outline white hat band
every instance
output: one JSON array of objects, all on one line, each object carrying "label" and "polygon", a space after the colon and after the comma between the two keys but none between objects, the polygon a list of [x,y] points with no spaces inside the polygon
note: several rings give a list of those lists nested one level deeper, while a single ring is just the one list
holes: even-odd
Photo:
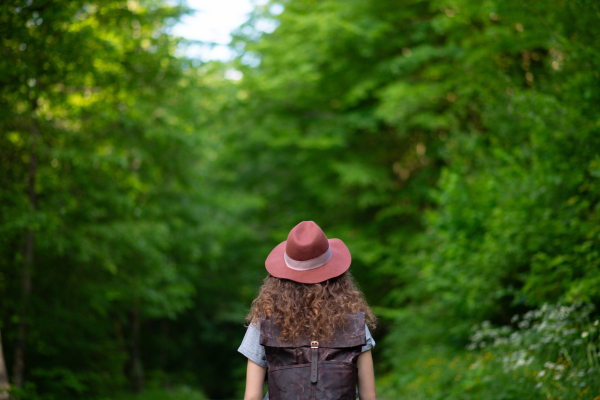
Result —
[{"label": "white hat band", "polygon": [[291,258],[284,252],[284,259],[285,263],[289,268],[294,270],[305,271],[317,268],[325,264],[332,258],[332,253],[330,246],[325,253],[318,257],[313,259],[302,261],[295,260]]}]

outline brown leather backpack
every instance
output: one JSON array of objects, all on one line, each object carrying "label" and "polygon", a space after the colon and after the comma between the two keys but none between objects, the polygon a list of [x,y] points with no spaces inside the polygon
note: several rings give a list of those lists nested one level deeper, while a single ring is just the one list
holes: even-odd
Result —
[{"label": "brown leather backpack", "polygon": [[364,312],[348,315],[347,322],[344,326],[336,329],[333,339],[325,343],[321,343],[307,339],[296,342],[280,342],[279,337],[281,331],[272,317],[260,321],[260,343],[264,346],[268,368],[267,372],[269,400],[356,400],[357,374],[357,360],[362,348],[366,343],[365,322]]}]

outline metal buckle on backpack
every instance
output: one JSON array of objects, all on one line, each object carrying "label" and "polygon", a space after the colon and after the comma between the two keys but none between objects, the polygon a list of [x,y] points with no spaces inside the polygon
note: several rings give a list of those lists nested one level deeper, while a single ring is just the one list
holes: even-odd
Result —
[{"label": "metal buckle on backpack", "polygon": [[319,346],[319,342],[317,341],[311,341],[311,348],[314,349],[318,348]]}]

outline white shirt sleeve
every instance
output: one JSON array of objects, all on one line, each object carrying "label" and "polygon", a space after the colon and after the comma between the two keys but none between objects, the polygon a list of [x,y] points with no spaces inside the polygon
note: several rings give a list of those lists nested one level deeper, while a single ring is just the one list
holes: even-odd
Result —
[{"label": "white shirt sleeve", "polygon": [[260,343],[260,329],[258,324],[251,324],[247,329],[246,333],[240,346],[238,349],[238,351],[249,359],[257,364],[262,367],[266,368],[267,366],[264,347]]},{"label": "white shirt sleeve", "polygon": [[366,345],[362,347],[361,352],[364,352],[370,350],[375,347],[375,343],[376,344],[369,330],[367,325],[365,323],[366,341]]}]

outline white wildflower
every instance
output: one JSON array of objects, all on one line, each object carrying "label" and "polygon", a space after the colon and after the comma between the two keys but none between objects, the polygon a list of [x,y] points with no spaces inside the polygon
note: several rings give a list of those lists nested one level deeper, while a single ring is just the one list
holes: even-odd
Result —
[{"label": "white wildflower", "polygon": [[531,323],[527,320],[524,320],[520,322],[519,321],[518,325],[520,329],[524,329],[529,328],[530,324]]},{"label": "white wildflower", "polygon": [[548,343],[552,342],[553,338],[552,336],[545,336],[540,339],[542,343]]}]

